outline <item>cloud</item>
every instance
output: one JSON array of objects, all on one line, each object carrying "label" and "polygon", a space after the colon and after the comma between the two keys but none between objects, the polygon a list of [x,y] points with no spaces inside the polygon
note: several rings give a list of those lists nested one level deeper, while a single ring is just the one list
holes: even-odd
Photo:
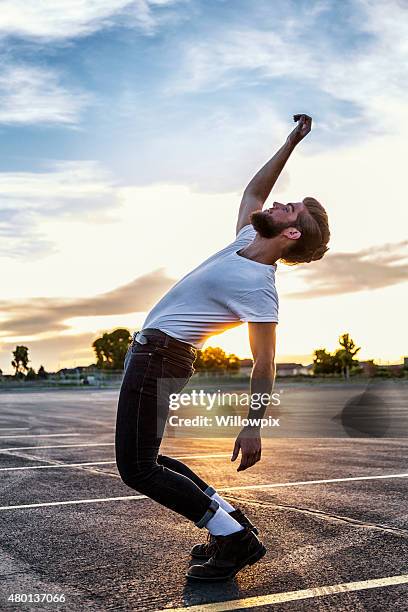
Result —
[{"label": "cloud", "polygon": [[397,243],[373,247],[354,253],[338,253],[326,255],[323,259],[308,266],[302,266],[299,270],[308,289],[292,293],[286,294],[286,297],[294,298],[317,297],[378,289],[404,282],[408,279],[408,240]]},{"label": "cloud", "polygon": [[[189,118],[188,130],[185,129],[186,120],[177,116],[175,122],[180,128],[175,135],[175,127],[165,115],[152,114],[151,120],[157,125],[152,129],[149,140],[144,144],[143,157],[139,162],[140,152],[131,151],[122,164],[132,182],[139,181],[143,184],[153,184],[159,181],[177,185],[187,185],[194,190],[204,193],[224,193],[243,190],[252,177],[271,155],[271,149],[278,148],[285,139],[288,131],[287,122],[282,121],[273,108],[262,100],[250,99],[242,109],[229,107],[222,110],[207,108],[205,115],[195,115]],[[275,192],[284,189],[289,183],[288,172],[285,168],[275,188]],[[135,163],[139,165],[139,176],[134,176]],[[162,165],[157,165],[158,155],[166,161]],[[270,138],[260,138],[260,134],[269,134]],[[240,112],[239,122],[235,115]]]},{"label": "cloud", "polygon": [[51,0],[3,0],[0,15],[0,36],[15,36],[43,41],[61,41],[91,34],[99,30],[117,25],[123,25],[127,27],[137,27],[148,33],[152,32],[160,21],[161,15],[155,15],[156,7],[160,10],[181,0],[91,0],[74,0],[58,0],[58,2]]},{"label": "cloud", "polygon": [[202,90],[224,89],[246,83],[246,86],[259,80],[288,76],[295,78],[304,75],[311,77],[315,72],[317,67],[311,50],[301,44],[286,40],[285,31],[262,30],[244,26],[231,25],[221,32],[217,31],[202,40],[187,41],[184,51],[184,61],[179,77],[174,79],[172,86],[176,92],[196,92]]},{"label": "cloud", "polygon": [[361,106],[366,116],[377,129],[377,131],[398,132],[401,126],[395,126],[395,116],[405,109],[404,105],[400,107],[401,102],[406,103],[407,97],[406,81],[408,77],[408,49],[406,42],[408,35],[408,5],[398,0],[389,0],[386,6],[374,0],[357,0],[356,5],[357,11],[350,16],[350,24],[362,35],[367,35],[366,43],[349,55],[329,57],[331,66],[321,72],[321,87],[329,93],[344,100],[349,100]]},{"label": "cloud", "polygon": [[36,124],[41,123],[76,124],[82,111],[90,103],[90,96],[82,92],[68,89],[61,84],[59,76],[53,70],[31,65],[14,64],[3,66],[0,75],[0,123],[7,124]]},{"label": "cloud", "polygon": [[120,192],[110,174],[93,161],[58,161],[53,163],[47,171],[39,172],[0,172],[0,255],[16,258],[31,256],[41,256],[53,249],[53,242],[43,236],[40,227],[43,220],[61,218],[77,221],[91,217],[93,222],[114,221],[112,213],[120,200]]},{"label": "cloud", "polygon": [[162,296],[175,281],[165,276],[162,268],[139,277],[130,283],[103,294],[88,298],[35,298],[0,302],[0,314],[6,318],[0,324],[0,336],[5,337],[18,336],[41,336],[45,334],[53,334],[71,329],[68,320],[77,317],[90,317],[126,314],[136,312],[146,312],[152,307],[156,300]]},{"label": "cloud", "polygon": [[[174,284],[175,280],[165,275],[162,268],[138,277],[129,283],[102,294],[85,298],[37,298],[14,300],[5,300],[0,302],[0,312],[4,320],[0,322],[0,337],[12,337],[26,336],[33,337],[63,332],[72,328],[68,320],[80,317],[91,317],[119,315],[148,311],[161,296]],[[408,277],[408,240],[400,243],[383,245],[362,250],[356,253],[339,253],[326,255],[323,259],[310,266],[299,267],[299,272],[309,289],[285,295],[292,298],[317,297],[377,289],[404,282]]]},{"label": "cloud", "polygon": [[145,35],[151,35],[170,18],[165,8],[186,0],[91,0],[60,0],[56,3],[52,0],[2,0],[0,15],[0,51],[3,59],[0,65],[0,124],[11,125],[34,125],[45,124],[73,126],[79,123],[84,109],[95,101],[93,96],[77,87],[63,85],[62,75],[42,62],[37,65],[12,59],[25,52],[20,40],[16,45],[7,40],[12,37],[35,43],[35,49],[41,52],[47,49],[44,45],[65,44],[69,40],[90,35],[102,29],[115,26],[140,29]]},{"label": "cloud", "polygon": [[[78,361],[84,364],[88,365],[96,361],[94,351],[93,353],[92,344],[95,338],[95,334],[89,333],[69,335],[58,335],[50,338],[30,340],[29,345],[29,351],[30,365],[37,370],[42,363],[47,370],[55,370],[65,367],[73,367]],[[1,345],[3,359],[1,366],[4,372],[8,371],[10,374],[14,371],[10,366],[12,354],[16,347],[16,342],[8,342]]]},{"label": "cloud", "polygon": [[[344,130],[346,136],[354,126],[362,128],[369,124],[371,133],[394,132],[400,127],[395,125],[395,115],[391,109],[402,114],[407,97],[406,83],[408,75],[408,5],[398,0],[391,0],[384,5],[374,0],[356,0],[340,9],[337,2],[274,3],[273,19],[261,1],[245,20],[239,12],[226,24],[216,24],[200,37],[188,38],[182,43],[182,60],[179,71],[173,72],[168,87],[168,93],[224,92],[230,89],[254,95],[258,88],[270,84],[268,90],[259,90],[262,95],[272,96],[275,107],[282,96],[282,81],[286,82],[286,88],[297,92],[299,98],[313,109],[321,107],[319,127],[327,131]],[[351,105],[349,115],[342,106],[336,110],[335,101]],[[259,22],[263,13],[265,19],[260,28]]]}]

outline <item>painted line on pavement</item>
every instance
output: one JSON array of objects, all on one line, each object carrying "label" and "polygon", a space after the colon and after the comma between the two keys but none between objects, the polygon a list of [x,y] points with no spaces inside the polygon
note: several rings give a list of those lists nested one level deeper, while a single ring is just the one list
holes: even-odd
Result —
[{"label": "painted line on pavement", "polygon": [[43,437],[64,437],[71,436],[69,437],[80,436],[88,435],[90,434],[82,433],[55,433],[53,434],[22,434],[4,435],[0,435],[0,439],[11,438],[22,438]]},{"label": "painted line on pavement", "polygon": [[232,453],[218,453],[220,454],[215,454],[195,455],[186,455],[174,457],[177,459],[198,459],[213,458],[230,457]]},{"label": "painted line on pavement", "polygon": [[[115,464],[117,461],[97,461],[95,462],[68,463],[40,465],[38,466],[28,466],[10,467],[0,468],[0,471],[29,470],[36,469],[70,468],[73,467],[89,466],[96,465],[111,464]],[[178,456],[174,459],[203,459],[221,457],[230,456],[229,452],[228,454],[199,455],[194,455]],[[41,460],[45,460],[42,457]],[[32,460],[38,460],[37,458]]]},{"label": "painted line on pavement", "polygon": [[85,443],[81,444],[73,444],[45,446],[46,445],[36,446],[20,447],[4,448],[0,448],[0,453],[4,452],[13,451],[27,450],[31,450],[36,449],[34,450],[61,448],[84,447],[110,446],[114,446],[114,443]]},{"label": "painted line on pavement", "polygon": [[328,585],[295,591],[276,593],[255,597],[251,597],[226,601],[175,608],[165,608],[157,612],[183,612],[187,611],[194,612],[225,612],[240,609],[247,609],[269,605],[280,604],[291,601],[297,601],[338,594],[343,594],[377,588],[408,584],[408,574],[392,576],[361,581]]},{"label": "painted line on pavement", "polygon": [[120,501],[133,500],[144,499],[147,497],[144,495],[137,495],[133,496],[126,496],[107,498],[88,499],[74,500],[63,501],[53,502],[49,502],[30,504],[17,505],[5,506],[0,506],[0,510],[8,510],[30,508],[48,507],[53,506],[70,505],[79,504],[96,503],[114,501]]},{"label": "painted line on pavement", "polygon": [[[352,477],[339,479],[304,481],[258,485],[244,485],[240,487],[222,487],[216,489],[219,491],[244,490],[258,489],[263,488],[299,486],[311,484],[323,483],[340,482],[394,478],[404,478],[408,477],[408,473],[403,474],[398,474],[379,476]],[[32,504],[27,504],[7,506],[0,506],[0,511],[13,509],[65,505],[83,503],[97,503],[107,501],[136,500],[145,499],[150,499],[144,495],[135,495],[133,496],[126,496],[81,500],[72,500],[56,502],[48,502]]]},{"label": "painted line on pavement", "polygon": [[67,463],[53,464],[34,466],[30,466],[10,467],[0,468],[0,471],[30,470],[39,469],[69,468],[85,466],[89,466],[107,464],[115,464],[115,461],[99,461],[97,462],[73,463]]},{"label": "painted line on pavement", "polygon": [[408,478],[408,473],[400,473],[398,474],[379,475],[369,476],[347,477],[342,478],[326,479],[303,481],[297,481],[282,483],[277,483],[253,485],[226,487],[219,488],[219,490],[226,491],[242,490],[261,489],[297,486],[319,484],[356,481],[375,480],[393,478]]}]

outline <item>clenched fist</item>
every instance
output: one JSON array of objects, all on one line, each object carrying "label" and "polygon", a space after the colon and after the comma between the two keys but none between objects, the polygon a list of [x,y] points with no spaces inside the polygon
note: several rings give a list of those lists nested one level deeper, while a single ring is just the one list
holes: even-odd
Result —
[{"label": "clenched fist", "polygon": [[312,122],[312,118],[305,114],[298,114],[293,116],[294,121],[299,123],[289,135],[287,141],[294,145],[298,144],[311,130]]}]

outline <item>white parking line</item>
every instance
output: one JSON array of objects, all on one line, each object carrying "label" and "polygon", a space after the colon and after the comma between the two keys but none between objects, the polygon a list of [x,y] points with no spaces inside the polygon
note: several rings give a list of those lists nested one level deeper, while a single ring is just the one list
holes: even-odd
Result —
[{"label": "white parking line", "polygon": [[187,610],[191,612],[223,612],[235,610],[247,609],[269,605],[273,605],[291,601],[297,601],[338,594],[399,585],[408,584],[408,574],[398,575],[361,581],[328,585],[295,591],[276,593],[262,596],[245,598],[213,603],[196,605],[177,608],[167,608],[157,612],[184,612]]},{"label": "white parking line", "polygon": [[221,453],[219,454],[214,454],[194,455],[188,455],[178,456],[174,458],[176,459],[198,459],[215,458],[230,457],[232,453]]},{"label": "white parking line", "polygon": [[0,510],[7,510],[29,508],[34,508],[54,506],[95,503],[113,501],[120,501],[144,499],[147,497],[144,495],[136,495],[134,496],[127,496],[107,498],[88,499],[74,500],[63,501],[55,502],[49,502],[30,504],[17,505],[5,506],[0,506]]},{"label": "white parking line", "polygon": [[[397,474],[377,476],[349,477],[341,479],[334,479],[278,483],[259,485],[246,485],[235,487],[221,487],[216,489],[220,491],[243,490],[276,488],[280,487],[301,486],[312,484],[346,482],[350,481],[371,480],[394,478],[408,478],[408,473]],[[126,496],[81,500],[72,500],[57,502],[49,502],[8,506],[0,506],[0,511],[4,510],[50,506],[65,505],[83,503],[95,503],[107,501],[135,500],[148,499],[148,497],[144,495],[137,495],[133,496]]]},{"label": "white parking line", "polygon": [[[65,468],[87,466],[94,465],[111,464],[115,464],[117,461],[98,461],[96,462],[70,463],[53,464],[51,465],[28,466],[12,467],[0,468],[0,471],[29,470],[36,469],[42,469]],[[192,455],[178,456],[174,459],[202,459],[222,457],[231,455],[228,452],[227,454],[199,455]]]},{"label": "white parking line", "polygon": [[14,427],[16,428],[10,427],[2,427],[4,428],[0,428],[0,431],[6,431],[10,430],[14,431],[21,430],[28,430],[31,428],[27,427]]},{"label": "white parking line", "polygon": [[66,463],[46,465],[32,466],[8,467],[4,468],[0,468],[0,471],[29,470],[40,469],[69,468],[85,466],[89,466],[107,464],[115,464],[115,461],[100,461],[96,462],[74,463]]},{"label": "white parking line", "polygon": [[81,444],[76,444],[58,445],[46,446],[40,445],[42,446],[17,447],[5,448],[0,448],[0,453],[5,452],[11,451],[30,450],[34,449],[36,450],[47,449],[62,448],[81,447],[85,447],[108,446],[113,446],[115,443],[85,443]]},{"label": "white parking line", "polygon": [[220,490],[225,491],[260,489],[274,488],[292,486],[333,483],[342,482],[357,481],[372,480],[394,478],[404,478],[408,477],[408,473],[401,473],[397,474],[379,475],[369,476],[347,477],[342,478],[301,481],[296,481],[284,483],[277,483],[228,487],[221,488]]},{"label": "white parking line", "polygon": [[57,434],[21,434],[15,435],[17,434],[9,435],[2,435],[1,434],[0,439],[9,438],[15,438],[48,437],[64,437],[71,436],[69,437],[80,436],[88,435],[90,434],[80,433],[59,433],[61,434],[55,433]]}]

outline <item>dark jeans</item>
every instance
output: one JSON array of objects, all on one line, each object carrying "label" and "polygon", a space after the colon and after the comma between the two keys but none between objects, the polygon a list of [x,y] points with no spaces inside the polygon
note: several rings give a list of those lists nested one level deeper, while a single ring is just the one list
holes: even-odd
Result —
[{"label": "dark jeans", "polygon": [[116,424],[115,446],[117,467],[123,483],[192,521],[199,527],[204,527],[218,508],[218,503],[210,497],[216,490],[210,487],[189,468],[178,460],[158,454],[169,410],[168,393],[180,393],[194,372],[193,364],[197,351],[189,345],[177,340],[158,330],[150,328],[142,331],[143,337],[138,336],[145,344],[138,343],[135,334],[125,360],[125,372],[119,396]]}]

